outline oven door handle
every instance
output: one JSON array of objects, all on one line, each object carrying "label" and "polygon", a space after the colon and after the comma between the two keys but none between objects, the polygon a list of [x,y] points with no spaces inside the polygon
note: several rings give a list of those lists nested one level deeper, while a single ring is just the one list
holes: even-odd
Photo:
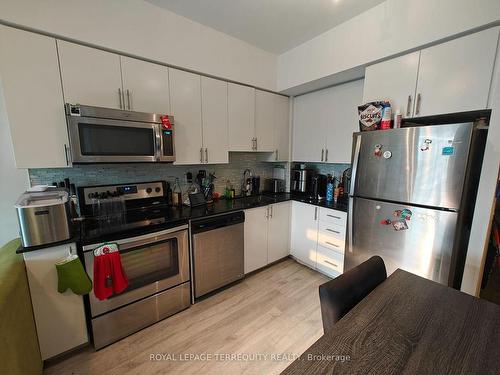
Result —
[{"label": "oven door handle", "polygon": [[[172,228],[150,234],[135,237],[113,241],[112,242],[119,245],[120,250],[124,250],[144,245],[157,243],[178,236],[177,232],[179,232],[183,230],[187,230],[188,226],[186,223],[185,225]],[[108,242],[104,242],[95,244],[83,246],[83,252],[91,251]]]}]

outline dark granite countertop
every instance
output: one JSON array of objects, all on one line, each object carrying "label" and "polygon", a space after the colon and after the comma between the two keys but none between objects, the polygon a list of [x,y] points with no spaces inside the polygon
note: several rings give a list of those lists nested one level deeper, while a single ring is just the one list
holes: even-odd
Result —
[{"label": "dark granite countertop", "polygon": [[[331,202],[313,200],[303,196],[287,193],[279,193],[277,194],[264,194],[256,196],[244,197],[229,200],[221,199],[208,204],[196,207],[170,207],[159,209],[157,213],[163,219],[159,221],[152,220],[147,227],[146,233],[175,227],[188,224],[190,220],[194,220],[211,216],[237,211],[266,206],[271,204],[293,200],[328,208],[347,212],[348,207],[347,200],[339,200],[337,203]],[[91,228],[83,220],[76,232],[82,234],[74,236],[70,239],[61,243],[27,248],[20,247],[18,250],[19,253],[37,250],[65,243],[75,242],[79,242],[83,245],[98,243],[127,237],[131,237],[145,233],[144,227],[138,228],[129,228],[122,226],[117,232],[115,228],[108,233],[104,233]]]}]

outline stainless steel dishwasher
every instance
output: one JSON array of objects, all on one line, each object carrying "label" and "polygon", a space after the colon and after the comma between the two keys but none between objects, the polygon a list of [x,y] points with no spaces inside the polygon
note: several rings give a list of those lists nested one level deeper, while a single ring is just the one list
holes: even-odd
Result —
[{"label": "stainless steel dishwasher", "polygon": [[245,216],[243,211],[211,217],[191,221],[193,282],[194,298],[198,298],[208,293],[244,277],[244,226]]}]

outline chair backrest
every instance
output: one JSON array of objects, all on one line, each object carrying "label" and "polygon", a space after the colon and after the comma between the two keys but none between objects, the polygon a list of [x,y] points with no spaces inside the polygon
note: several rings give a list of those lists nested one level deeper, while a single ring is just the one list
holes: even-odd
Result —
[{"label": "chair backrest", "polygon": [[320,285],[319,290],[323,327],[325,333],[332,329],[333,325],[352,309],[358,303],[374,289],[387,278],[385,264],[380,256],[374,256],[334,279],[324,284]]}]

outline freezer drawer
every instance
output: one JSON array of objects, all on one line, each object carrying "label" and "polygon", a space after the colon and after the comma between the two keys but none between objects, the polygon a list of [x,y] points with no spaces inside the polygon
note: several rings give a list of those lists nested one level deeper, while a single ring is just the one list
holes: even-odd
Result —
[{"label": "freezer drawer", "polygon": [[448,285],[449,281],[450,265],[454,244],[455,230],[458,215],[454,212],[416,207],[408,205],[388,203],[360,198],[351,198],[352,216],[349,217],[348,230],[348,249],[345,254],[345,270],[351,269],[374,255],[380,255],[385,263],[388,275],[400,268],[426,278]]},{"label": "freezer drawer", "polygon": [[354,138],[353,173],[353,180],[354,185],[351,190],[353,196],[443,208],[458,209],[460,205],[473,127],[472,123],[446,125],[413,127],[380,131],[357,133]]}]

